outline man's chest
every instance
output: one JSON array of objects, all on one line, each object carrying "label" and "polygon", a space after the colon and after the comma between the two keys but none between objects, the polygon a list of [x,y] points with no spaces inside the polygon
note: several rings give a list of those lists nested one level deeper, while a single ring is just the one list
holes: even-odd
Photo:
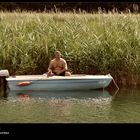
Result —
[{"label": "man's chest", "polygon": [[53,67],[63,67],[63,62],[61,61],[54,61],[53,63]]}]

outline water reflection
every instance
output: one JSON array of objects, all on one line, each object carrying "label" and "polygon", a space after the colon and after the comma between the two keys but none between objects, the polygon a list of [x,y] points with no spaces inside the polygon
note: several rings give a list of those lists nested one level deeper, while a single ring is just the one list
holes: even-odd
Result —
[{"label": "water reflection", "polygon": [[116,122],[119,123],[132,123],[136,122],[139,123],[140,121],[140,101],[139,103],[140,99],[140,88],[132,88],[134,89],[126,88],[128,89],[123,88],[118,92],[120,93],[116,95],[114,99],[111,103],[110,112],[109,114],[110,118],[109,116],[110,121],[116,123]]},{"label": "water reflection", "polygon": [[108,123],[106,122],[113,123],[129,123],[140,122],[140,89],[120,89],[117,94],[105,90],[74,91],[44,92],[35,92],[31,91],[19,93],[20,92],[9,92],[7,100],[0,100],[0,122],[8,123],[8,122],[12,123],[13,122],[20,123],[24,122],[28,123],[32,123],[36,122],[41,123],[70,123]]},{"label": "water reflection", "polygon": [[8,91],[6,90],[2,90],[0,87],[0,99],[6,99],[8,96]]},{"label": "water reflection", "polygon": [[[109,113],[112,96],[108,91],[104,90],[90,90],[88,91],[57,91],[59,92],[53,91],[49,92],[45,91],[35,92],[36,91],[16,92],[9,92],[7,100],[3,105],[0,111],[0,121],[3,122],[34,122],[32,123],[37,122],[42,123],[46,122],[57,123],[74,122],[72,123],[83,122],[95,122],[103,119],[104,120],[108,114]],[[6,114],[9,112],[10,116]]]},{"label": "water reflection", "polygon": [[60,99],[91,99],[95,98],[93,99],[111,98],[112,96],[108,91],[104,90],[89,90],[85,91],[50,91],[52,92],[46,91],[33,91],[17,92],[9,92],[8,98],[15,97],[27,99],[32,98],[38,98],[53,99],[51,98]]},{"label": "water reflection", "polygon": [[9,92],[7,97],[6,100],[0,100],[1,109],[0,110],[0,122],[8,123],[9,122],[20,123],[24,122],[29,123],[27,122],[32,123],[36,122],[41,123],[47,122],[52,123],[60,123],[71,122],[75,123],[80,122],[103,122],[108,119],[108,115],[109,116],[112,99],[113,96],[107,91],[105,90],[91,90],[87,91],[50,91],[52,92],[44,91],[39,91],[41,92],[35,91],[15,92]]}]

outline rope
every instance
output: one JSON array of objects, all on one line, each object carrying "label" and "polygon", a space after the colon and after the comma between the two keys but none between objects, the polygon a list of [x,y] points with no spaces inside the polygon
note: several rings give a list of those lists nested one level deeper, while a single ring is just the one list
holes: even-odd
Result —
[{"label": "rope", "polygon": [[119,88],[116,83],[113,77],[113,81],[118,90],[119,90]]}]

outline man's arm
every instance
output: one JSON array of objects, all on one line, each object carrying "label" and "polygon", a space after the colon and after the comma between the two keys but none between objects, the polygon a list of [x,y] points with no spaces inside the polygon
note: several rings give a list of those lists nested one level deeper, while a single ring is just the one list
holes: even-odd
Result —
[{"label": "man's arm", "polygon": [[63,72],[67,70],[68,68],[67,67],[67,63],[68,62],[64,61],[64,66],[63,70],[62,68]]},{"label": "man's arm", "polygon": [[52,59],[49,64],[48,71],[48,72],[52,72]]},{"label": "man's arm", "polygon": [[67,63],[64,59],[63,64],[63,68],[59,73],[59,74],[62,73],[68,69],[67,67]]}]

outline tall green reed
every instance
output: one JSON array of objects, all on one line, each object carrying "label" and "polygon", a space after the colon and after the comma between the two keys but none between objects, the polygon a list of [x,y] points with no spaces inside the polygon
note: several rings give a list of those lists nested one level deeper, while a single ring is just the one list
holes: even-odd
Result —
[{"label": "tall green reed", "polygon": [[132,75],[139,79],[140,73],[139,71],[140,67],[140,14],[120,14],[114,13],[104,14],[91,14],[55,13],[30,13],[26,12],[20,13],[16,12],[14,13],[10,13],[0,13],[0,57],[0,70],[5,68],[9,70],[11,74],[40,74],[46,72],[49,62],[53,58],[53,54],[55,50],[61,50],[63,58],[67,60],[69,69],[74,73],[99,74],[105,74],[110,73],[116,77],[121,77],[125,78],[129,75]]}]

